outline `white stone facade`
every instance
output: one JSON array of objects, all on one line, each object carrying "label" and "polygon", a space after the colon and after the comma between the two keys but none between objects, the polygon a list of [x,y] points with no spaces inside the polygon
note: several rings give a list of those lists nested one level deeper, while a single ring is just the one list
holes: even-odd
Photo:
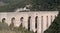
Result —
[{"label": "white stone facade", "polygon": [[[43,33],[51,25],[51,22],[53,22],[54,19],[55,19],[56,16],[58,15],[58,11],[36,11],[36,12],[0,12],[0,20],[2,22],[2,19],[5,18],[6,20],[5,21],[8,24],[8,27],[10,24],[11,23],[11,20],[14,17],[16,19],[14,20],[14,25],[15,27],[19,27],[19,25],[21,25],[21,22],[23,27],[25,27],[26,29],[28,29],[28,25],[29,25],[30,28],[30,31],[34,31],[35,32],[37,31],[37,33]],[[28,24],[28,20],[30,21],[30,25]],[[21,20],[22,17],[23,17],[22,21]],[[29,17],[30,17],[30,20],[29,20]],[[37,27],[35,25],[37,25]],[[35,23],[37,23],[35,24]]]}]

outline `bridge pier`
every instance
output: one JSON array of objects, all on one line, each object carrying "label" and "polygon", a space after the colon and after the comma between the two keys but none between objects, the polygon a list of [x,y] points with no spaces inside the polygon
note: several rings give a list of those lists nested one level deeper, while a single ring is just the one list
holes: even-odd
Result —
[{"label": "bridge pier", "polygon": [[36,31],[35,26],[35,16],[31,16],[30,28],[31,31],[35,32]]}]

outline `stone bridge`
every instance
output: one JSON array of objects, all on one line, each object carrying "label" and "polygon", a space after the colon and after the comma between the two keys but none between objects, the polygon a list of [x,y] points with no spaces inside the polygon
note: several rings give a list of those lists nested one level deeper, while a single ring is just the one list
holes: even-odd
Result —
[{"label": "stone bridge", "polygon": [[14,19],[14,21],[13,22],[15,27],[19,27],[22,23],[22,26],[31,31],[33,31],[39,33],[43,33],[51,24],[55,18],[56,16],[57,18],[58,12],[59,11],[37,11],[35,12],[0,12],[0,19],[1,23],[4,18],[7,19],[5,21],[8,25],[9,26],[12,21],[13,17]]}]

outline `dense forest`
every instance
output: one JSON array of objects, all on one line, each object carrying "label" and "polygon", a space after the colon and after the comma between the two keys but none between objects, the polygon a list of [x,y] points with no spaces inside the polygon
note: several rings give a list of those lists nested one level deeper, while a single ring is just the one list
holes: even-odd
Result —
[{"label": "dense forest", "polygon": [[53,10],[51,11],[58,10],[60,8],[59,4],[60,6],[59,2],[60,4],[60,0],[0,0],[0,1],[4,1],[3,2],[8,4],[9,5],[1,6],[0,8],[0,12],[3,11],[4,12],[5,11],[9,12],[13,11],[18,8],[22,8],[26,6],[27,4],[31,4],[32,6],[33,7],[29,7],[29,9],[34,11],[35,10],[40,11],[38,10],[43,11],[44,9],[44,11],[48,10],[47,11],[51,10],[49,11]]},{"label": "dense forest", "polygon": [[[60,11],[60,0],[0,0],[0,1],[4,1],[3,2],[8,4],[9,5],[1,6],[0,7],[0,12],[12,12],[16,9],[18,8],[22,8],[26,6],[27,4],[31,4],[33,6],[28,8],[31,10],[42,11],[59,11]],[[51,25],[44,33],[60,33],[60,12],[59,12],[58,17],[57,16]]]}]

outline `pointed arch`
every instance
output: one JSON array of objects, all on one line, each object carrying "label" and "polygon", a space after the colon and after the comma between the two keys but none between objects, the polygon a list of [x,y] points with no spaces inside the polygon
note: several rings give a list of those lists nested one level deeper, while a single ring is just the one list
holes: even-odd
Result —
[{"label": "pointed arch", "polygon": [[43,33],[43,16],[41,16],[41,33]]},{"label": "pointed arch", "polygon": [[[38,16],[36,16],[35,19],[35,28],[37,29],[37,28]],[[35,33],[37,33],[37,30],[36,31]]]},{"label": "pointed arch", "polygon": [[28,30],[30,30],[30,21],[31,23],[30,19],[31,21],[31,16],[29,16],[28,19]]},{"label": "pointed arch", "polygon": [[15,17],[12,17],[11,20],[12,24],[15,20]]},{"label": "pointed arch", "polygon": [[35,27],[37,30],[37,28],[38,16],[36,16],[35,19]]},{"label": "pointed arch", "polygon": [[51,24],[52,22],[52,14],[51,16]]},{"label": "pointed arch", "polygon": [[11,20],[10,29],[13,30],[14,26],[15,17],[12,17]]},{"label": "pointed arch", "polygon": [[2,23],[4,23],[6,19],[4,18],[2,18]]},{"label": "pointed arch", "polygon": [[22,16],[20,19],[21,23],[20,27],[21,26],[24,25],[22,23],[24,18]]},{"label": "pointed arch", "polygon": [[46,28],[47,26],[48,28],[48,16],[46,16],[47,20]]},{"label": "pointed arch", "polygon": [[11,20],[11,24],[14,25],[15,17],[12,17]]}]

